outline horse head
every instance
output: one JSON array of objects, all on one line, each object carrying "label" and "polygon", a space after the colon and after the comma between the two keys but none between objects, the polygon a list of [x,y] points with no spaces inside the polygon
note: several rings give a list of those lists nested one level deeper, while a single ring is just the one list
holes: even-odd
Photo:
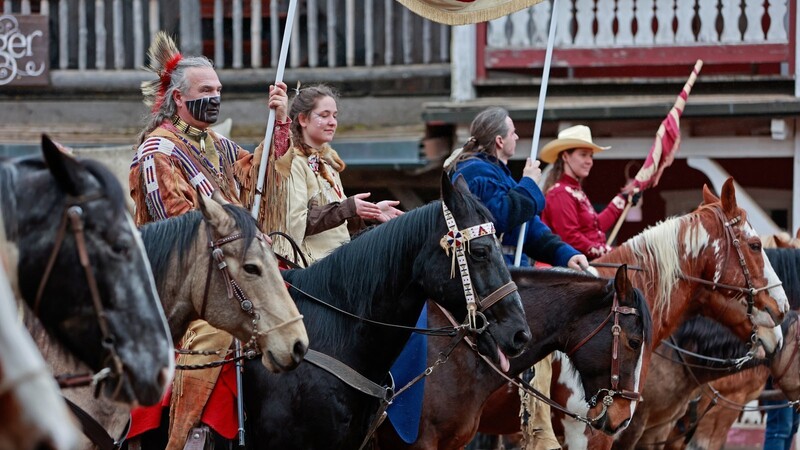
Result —
[{"label": "horse head", "polygon": [[705,185],[703,191],[704,201],[695,212],[698,220],[684,242],[689,245],[683,250],[701,252],[705,278],[712,281],[703,283],[703,311],[713,317],[724,317],[724,323],[732,325],[732,330],[743,339],[750,337],[754,328],[768,352],[773,352],[780,344],[780,333],[777,325],[781,323],[788,308],[788,301],[780,281],[762,247],[761,239],[747,221],[746,212],[737,205],[733,180],[729,178],[723,186],[720,198],[716,197]]},{"label": "horse head", "polygon": [[[457,321],[463,321],[467,315],[467,299],[473,295],[480,312],[477,326],[484,329],[477,335],[478,350],[508,371],[508,358],[520,354],[531,337],[519,296],[503,258],[500,243],[494,234],[493,219],[489,211],[470,193],[465,181],[459,177],[453,185],[444,174],[442,180],[442,200],[446,217],[448,210],[452,215],[451,220],[442,217],[437,234],[431,238],[437,241],[418,256],[419,263],[416,267],[429,296],[452,313]],[[459,246],[464,250],[459,255]]]},{"label": "horse head", "polygon": [[644,349],[650,345],[652,338],[652,325],[649,307],[641,291],[633,286],[628,277],[626,264],[618,268],[614,279],[609,281],[605,289],[605,298],[602,306],[586,305],[596,311],[592,314],[587,314],[571,325],[570,341],[576,342],[567,353],[580,376],[589,410],[587,414],[592,426],[608,434],[613,434],[627,426],[633,416],[642,386],[640,382],[642,369],[645,364]]},{"label": "horse head", "polygon": [[214,272],[206,283],[195,283],[195,289],[206,289],[201,295],[194,295],[196,312],[212,325],[230,332],[244,343],[255,344],[262,352],[262,363],[269,370],[276,373],[291,370],[302,360],[308,348],[308,339],[302,317],[288,292],[278,269],[278,263],[267,238],[260,232],[254,219],[242,208],[227,203],[216,193],[211,199],[198,195],[200,208],[207,228],[207,233],[199,232],[203,236],[207,236],[212,251],[208,261],[209,272]]},{"label": "horse head", "polygon": [[9,193],[2,192],[4,207],[14,210],[5,216],[8,239],[15,244],[19,254],[17,267],[19,292],[45,328],[69,351],[93,370],[107,376],[102,378],[106,394],[119,401],[152,404],[160,399],[174,372],[172,342],[139,235],[126,209],[121,186],[107,169],[92,161],[79,161],[64,153],[44,135],[41,143],[45,160],[25,159],[7,167]]}]

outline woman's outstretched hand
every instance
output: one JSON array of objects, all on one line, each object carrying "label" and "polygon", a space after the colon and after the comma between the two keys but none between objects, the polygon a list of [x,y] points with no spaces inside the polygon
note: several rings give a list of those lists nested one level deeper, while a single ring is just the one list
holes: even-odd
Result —
[{"label": "woman's outstretched hand", "polygon": [[383,214],[379,206],[373,203],[364,200],[369,197],[372,193],[360,193],[353,196],[355,200],[356,214],[364,220],[379,220],[379,217]]},{"label": "woman's outstretched hand", "polygon": [[381,211],[381,216],[375,219],[382,223],[404,214],[404,212],[400,210],[395,208],[401,202],[394,200],[387,200],[376,203]]}]

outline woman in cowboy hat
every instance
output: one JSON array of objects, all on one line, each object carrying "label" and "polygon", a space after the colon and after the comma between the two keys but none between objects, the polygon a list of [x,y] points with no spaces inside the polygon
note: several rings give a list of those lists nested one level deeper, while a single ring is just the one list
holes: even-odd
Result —
[{"label": "woman in cowboy hat", "polygon": [[590,129],[584,125],[576,125],[561,131],[556,139],[548,143],[541,151],[539,157],[542,161],[553,165],[544,185],[546,196],[546,205],[542,214],[542,220],[565,241],[591,259],[598,258],[612,249],[606,242],[606,231],[619,219],[626,204],[626,195],[624,191],[614,197],[603,211],[597,213],[581,187],[583,181],[589,174],[593,165],[593,157],[595,153],[609,149],[611,147],[601,147],[593,142]]}]

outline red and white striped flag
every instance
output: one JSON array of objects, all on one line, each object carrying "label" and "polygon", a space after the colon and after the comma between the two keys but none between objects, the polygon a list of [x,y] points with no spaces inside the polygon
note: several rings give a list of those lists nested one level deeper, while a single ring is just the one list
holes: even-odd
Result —
[{"label": "red and white striped flag", "polygon": [[680,118],[684,110],[688,96],[703,64],[702,60],[698,59],[689,78],[678,97],[674,105],[658,128],[655,139],[642,168],[636,174],[633,184],[640,191],[657,185],[665,168],[672,164],[680,145]]}]

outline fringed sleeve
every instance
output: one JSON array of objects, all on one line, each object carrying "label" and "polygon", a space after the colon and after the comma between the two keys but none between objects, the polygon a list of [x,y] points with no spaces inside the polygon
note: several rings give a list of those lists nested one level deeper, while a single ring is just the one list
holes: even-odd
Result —
[{"label": "fringed sleeve", "polygon": [[[288,151],[291,145],[289,126],[291,122],[288,118],[286,122],[277,122],[270,151],[265,156],[263,140],[252,154],[242,155],[234,165],[234,174],[240,185],[240,201],[245,208],[252,209],[255,200],[260,163],[266,158],[267,166],[257,222],[264,232],[279,231],[285,231],[285,211],[281,208],[276,208],[275,205],[286,205],[286,179],[290,173],[292,152]],[[288,163],[282,160],[289,158]]]}]

